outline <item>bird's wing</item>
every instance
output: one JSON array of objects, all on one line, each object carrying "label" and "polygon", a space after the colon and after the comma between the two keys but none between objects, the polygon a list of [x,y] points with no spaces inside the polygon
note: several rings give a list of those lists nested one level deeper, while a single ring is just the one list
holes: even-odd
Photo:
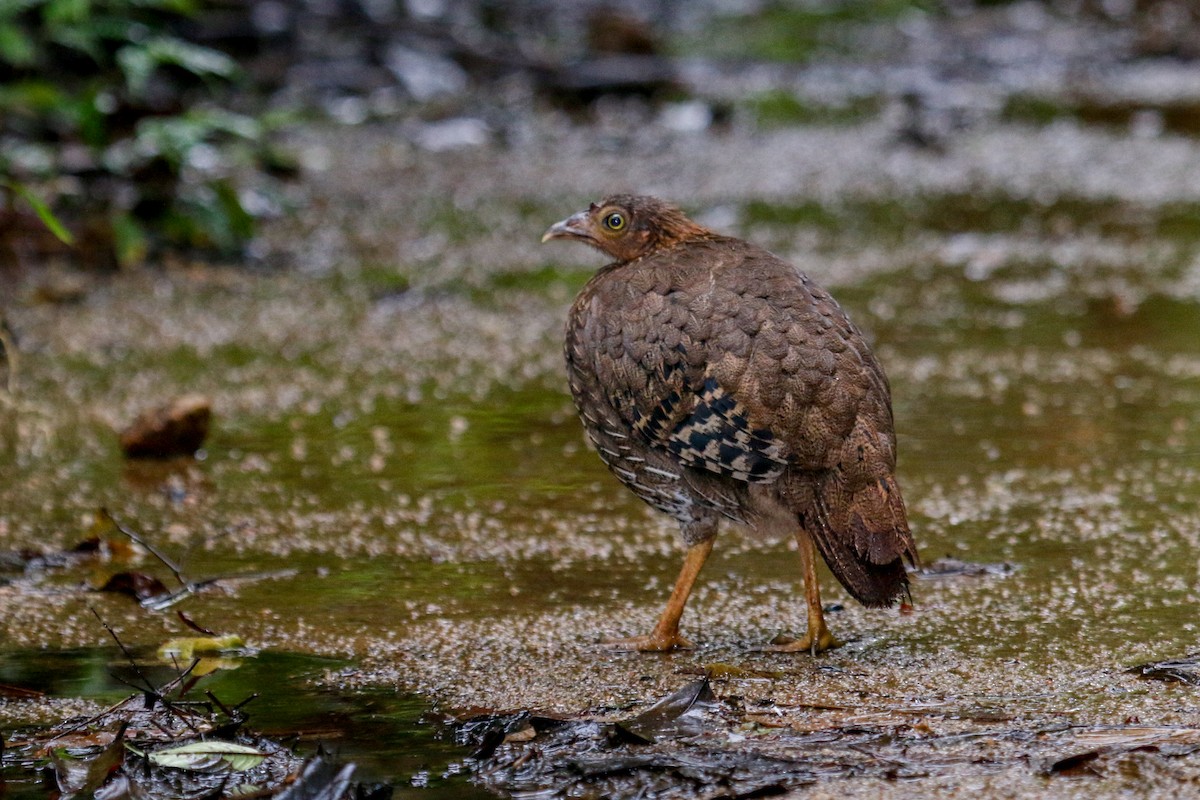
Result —
[{"label": "bird's wing", "polygon": [[667,450],[685,465],[749,483],[768,482],[777,478],[788,465],[788,451],[769,429],[756,426],[751,420],[745,407],[729,392],[722,388],[714,377],[707,376],[700,385],[670,390],[647,415],[635,410],[634,428],[646,440]]},{"label": "bird's wing", "polygon": [[859,334],[833,300],[792,267],[757,247],[733,240],[660,254],[650,269],[644,263],[613,300],[619,312],[608,315],[599,373],[610,377],[603,387],[613,408],[649,445],[666,450],[687,466],[751,483],[774,481],[790,464],[806,469],[822,469],[852,429],[865,396],[881,396],[886,410],[887,386]]}]

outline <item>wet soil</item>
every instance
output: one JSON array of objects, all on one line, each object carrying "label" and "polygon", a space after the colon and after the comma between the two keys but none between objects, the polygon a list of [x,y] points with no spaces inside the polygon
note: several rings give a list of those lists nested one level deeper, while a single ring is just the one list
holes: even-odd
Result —
[{"label": "wet soil", "polygon": [[[1127,668],[1196,651],[1200,499],[1200,143],[1182,131],[1081,120],[1067,100],[1078,95],[1067,69],[1036,89],[1063,110],[1047,119],[1000,112],[946,130],[937,147],[915,147],[887,112],[832,124],[673,128],[643,100],[602,103],[585,122],[540,106],[492,141],[447,153],[426,149],[396,124],[309,128],[293,141],[306,167],[302,213],[266,233],[266,268],[174,262],[108,276],[23,275],[3,305],[21,352],[15,391],[0,401],[0,549],[58,551],[85,537],[98,506],[173,556],[190,579],[280,571],[275,577],[220,582],[177,606],[206,628],[238,634],[267,660],[288,653],[344,660],[286,688],[304,706],[315,690],[351,699],[403,694],[462,716],[523,712],[602,722],[628,718],[709,671],[717,705],[703,730],[657,743],[611,774],[628,791],[704,762],[711,767],[741,754],[797,779],[776,787],[812,797],[1109,797],[1182,791],[1199,779],[1200,701],[1192,684],[1147,680]],[[577,248],[537,245],[550,223],[614,189],[650,192],[676,200],[709,225],[768,245],[832,289],[873,342],[893,384],[903,487],[922,554],[989,566],[914,574],[912,610],[862,610],[824,573],[830,625],[846,646],[817,657],[761,654],[752,648],[803,624],[798,559],[788,545],[724,532],[683,621],[696,650],[663,655],[611,654],[596,642],[649,630],[681,563],[675,528],[624,493],[584,444],[565,389],[558,348],[566,305],[601,259]],[[153,647],[182,632],[179,618],[94,589],[121,569],[171,574],[144,553],[0,572],[0,653],[109,646],[92,608],[131,647]],[[145,408],[193,391],[212,398],[212,430],[197,460],[125,462],[115,434]],[[839,64],[790,73],[789,91],[857,96],[883,69]],[[476,779],[507,793],[539,788],[510,779],[522,754],[562,744],[536,737],[503,745]],[[68,701],[1,700],[0,729],[56,720]],[[704,73],[714,102],[775,72],[733,69]],[[1186,101],[1148,92],[1110,63],[1121,97],[1152,109]],[[46,302],[40,286],[62,279],[85,282],[75,303]],[[1095,40],[1056,50],[1063,63],[1094,56]],[[420,770],[396,763],[389,777],[407,779]],[[686,783],[695,797],[724,784]]]}]

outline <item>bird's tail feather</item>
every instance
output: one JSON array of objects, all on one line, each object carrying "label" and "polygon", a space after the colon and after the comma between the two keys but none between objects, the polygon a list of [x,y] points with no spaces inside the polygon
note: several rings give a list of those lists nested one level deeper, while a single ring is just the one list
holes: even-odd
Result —
[{"label": "bird's tail feather", "polygon": [[903,501],[893,477],[887,476],[851,492],[846,492],[836,477],[830,476],[815,485],[812,519],[804,521],[827,565],[850,594],[866,606],[877,607],[890,605],[906,591],[908,584],[904,562],[918,563],[917,551],[907,521]]}]

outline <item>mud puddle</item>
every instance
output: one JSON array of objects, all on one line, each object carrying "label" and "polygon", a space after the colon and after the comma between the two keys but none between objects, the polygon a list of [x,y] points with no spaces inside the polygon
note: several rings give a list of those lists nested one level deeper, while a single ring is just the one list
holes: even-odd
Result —
[{"label": "mud puddle", "polygon": [[[258,749],[272,751],[268,760],[284,761],[291,767],[320,753],[339,768],[351,763],[359,797],[471,798],[492,796],[469,784],[463,761],[470,751],[455,742],[453,733],[422,698],[385,688],[346,690],[332,687],[324,678],[329,672],[346,666],[345,661],[290,653],[266,652],[224,659],[216,671],[202,677],[177,703],[213,703],[212,697],[244,716],[243,737],[249,730]],[[139,656],[135,663],[116,648],[85,648],[55,651],[11,651],[0,654],[0,692],[9,713],[34,718],[44,712],[55,725],[47,729],[34,724],[0,726],[6,744],[0,782],[9,798],[45,798],[46,780],[55,781],[50,753],[54,747],[96,748],[92,738],[81,742],[80,734],[102,726],[103,708],[110,711],[131,695],[131,686],[162,685],[178,675],[179,669],[163,661]],[[89,709],[80,718],[63,720],[56,702],[70,699]],[[161,779],[143,786],[150,796],[164,796]],[[227,772],[227,791],[245,781],[236,770]],[[129,746],[140,745],[130,733]]]}]

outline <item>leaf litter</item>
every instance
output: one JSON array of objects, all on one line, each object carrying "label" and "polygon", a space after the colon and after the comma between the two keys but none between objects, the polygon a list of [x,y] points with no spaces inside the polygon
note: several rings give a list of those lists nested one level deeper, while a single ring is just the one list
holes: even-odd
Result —
[{"label": "leaf litter", "polygon": [[1147,679],[1171,682],[1178,682],[1195,685],[1200,685],[1200,651],[1178,658],[1146,663],[1131,667],[1125,672]]},{"label": "leaf litter", "polygon": [[202,796],[221,797],[270,795],[287,786],[293,797],[338,798],[344,795],[355,765],[342,763],[330,776],[320,765],[331,761],[322,753],[305,759],[291,746],[252,731],[245,708],[257,695],[252,695],[235,704],[226,704],[209,690],[199,695],[194,667],[202,661],[196,658],[162,686],[151,683],[141,663],[118,642],[127,655],[136,693],[89,717],[68,719],[44,731],[16,732],[3,745],[6,765],[32,771],[47,763],[62,797],[138,797],[147,800]]},{"label": "leaf litter", "polygon": [[513,797],[564,798],[739,798],[781,794],[803,786],[835,780],[874,779],[892,782],[909,779],[1003,772],[1040,764],[1040,774],[1051,777],[1098,776],[1136,756],[1171,760],[1200,751],[1200,727],[1142,725],[1134,719],[1120,725],[1081,725],[1063,721],[1014,719],[969,702],[916,703],[872,710],[850,706],[751,704],[737,694],[718,695],[707,677],[688,683],[638,714],[613,719],[600,712],[573,717],[540,715],[528,711],[467,716],[453,724],[458,742],[475,748],[471,758],[474,780],[491,790]]},{"label": "leaf litter", "polygon": [[96,591],[127,595],[152,612],[164,610],[199,592],[212,589],[227,589],[253,582],[293,577],[298,570],[288,568],[209,577],[195,580],[189,579],[180,565],[142,535],[116,520],[105,507],[95,511],[87,537],[70,548],[58,551],[27,550],[0,552],[0,572],[20,573],[24,576],[38,576],[50,570],[66,569],[88,562],[103,563],[136,561],[147,552],[168,569],[179,586],[173,590],[160,578],[145,571],[130,569],[114,572],[99,584]]}]

